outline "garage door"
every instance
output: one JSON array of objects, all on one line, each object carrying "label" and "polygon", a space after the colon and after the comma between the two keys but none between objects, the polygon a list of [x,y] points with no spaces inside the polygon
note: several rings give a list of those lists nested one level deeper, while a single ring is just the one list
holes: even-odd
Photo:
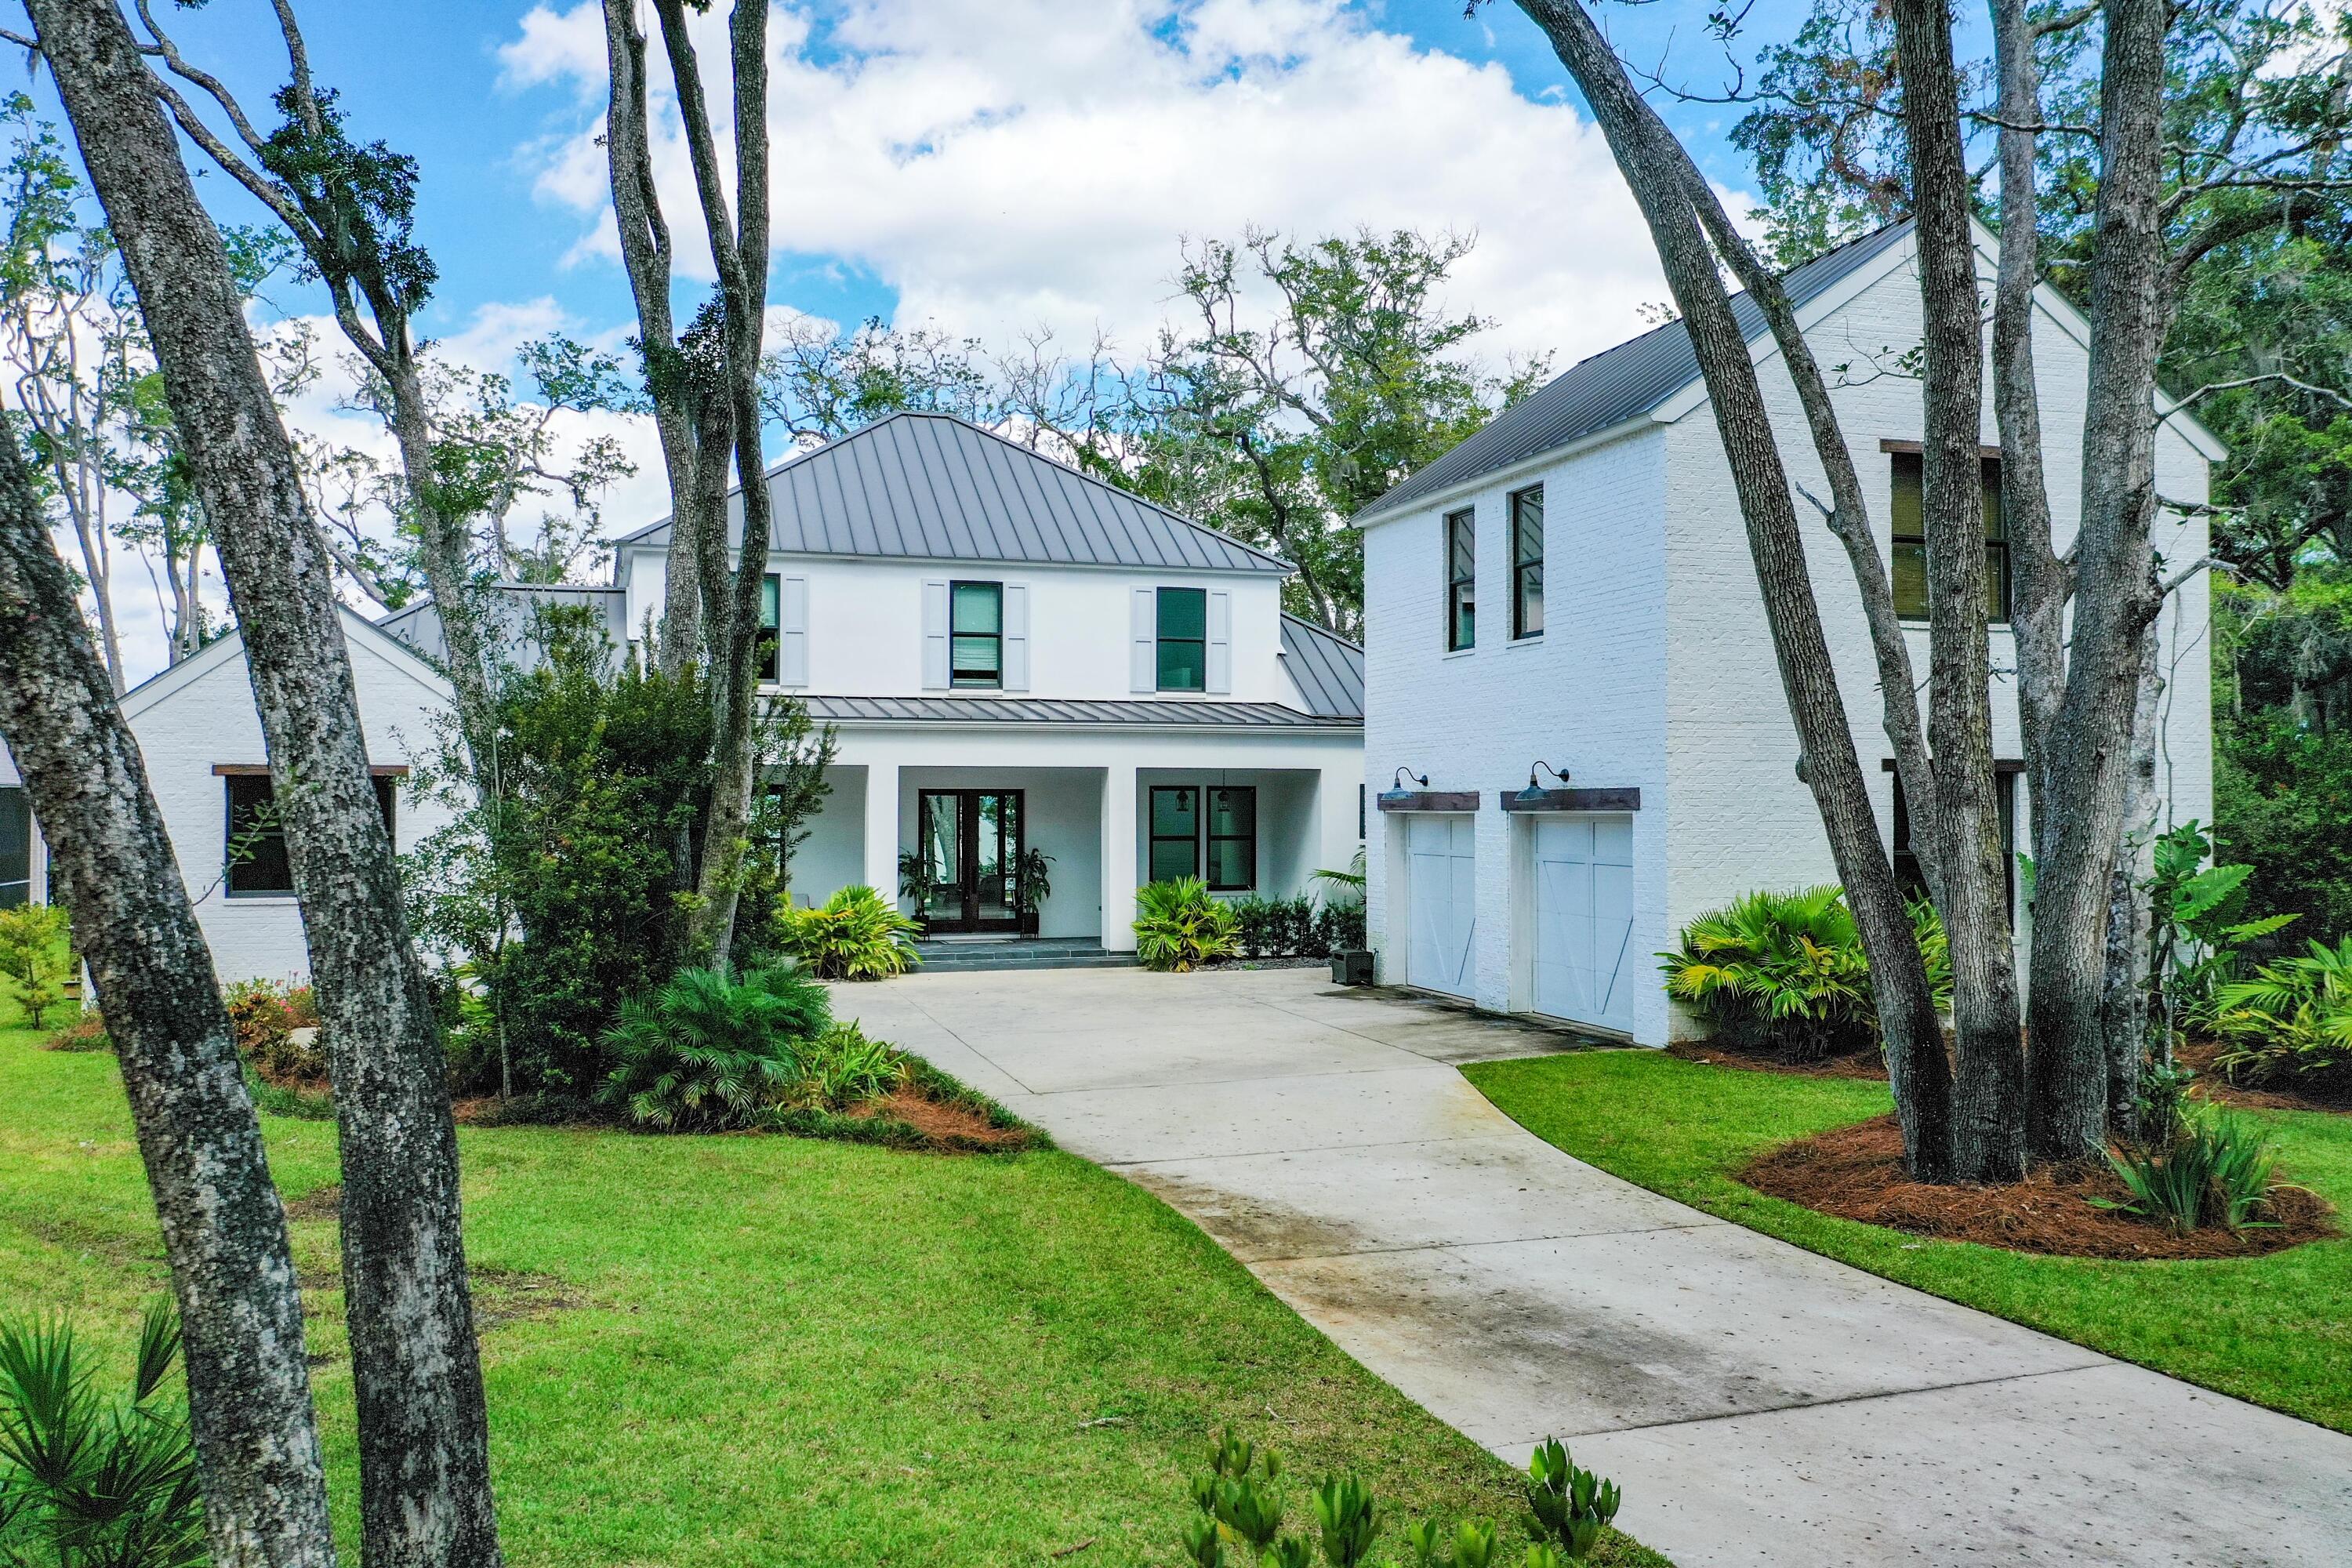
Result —
[{"label": "garage door", "polygon": [[1632,818],[1627,816],[1580,816],[1537,820],[1534,828],[1534,1007],[1538,1012],[1608,1029],[1631,1032],[1637,967],[1628,951],[1633,925]]},{"label": "garage door", "polygon": [[1406,816],[1408,928],[1407,982],[1415,987],[1465,996],[1471,990],[1471,952],[1475,910],[1474,819],[1466,816],[1412,815]]}]

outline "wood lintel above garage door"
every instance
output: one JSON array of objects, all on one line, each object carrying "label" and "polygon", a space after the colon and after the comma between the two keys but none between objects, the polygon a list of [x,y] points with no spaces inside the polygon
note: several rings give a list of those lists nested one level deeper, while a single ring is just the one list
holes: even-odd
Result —
[{"label": "wood lintel above garage door", "polygon": [[1497,799],[1501,809],[1507,813],[1552,812],[1625,812],[1640,810],[1641,794],[1639,787],[1569,787],[1565,788],[1498,792]]},{"label": "wood lintel above garage door", "polygon": [[1479,798],[1476,791],[1421,791],[1391,790],[1377,795],[1377,806],[1381,812],[1430,813],[1473,813],[1478,809]]}]

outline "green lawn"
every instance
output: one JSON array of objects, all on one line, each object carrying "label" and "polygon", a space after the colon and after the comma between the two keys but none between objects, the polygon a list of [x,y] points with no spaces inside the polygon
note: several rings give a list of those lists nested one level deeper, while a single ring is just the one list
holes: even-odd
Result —
[{"label": "green lawn", "polygon": [[[1823,1215],[1743,1187],[1727,1174],[1771,1145],[1884,1113],[1892,1104],[1883,1083],[1805,1077],[1700,1064],[1654,1052],[1613,1050],[1484,1064],[1465,1070],[1499,1109],[1557,1147],[1641,1185],[1869,1271],[2208,1386],[2344,1430],[2352,1431],[2352,1238],[2316,1243],[2260,1258],[2214,1262],[2126,1262],[2042,1257],[1924,1237]],[[2352,1117],[2315,1113],[2256,1113],[2276,1134],[2290,1177],[2352,1212]]]},{"label": "green lawn", "polygon": [[[1396,1506],[1388,1550],[1414,1511],[1519,1520],[1514,1474],[1361,1369],[1268,1294],[1192,1226],[1138,1188],[1061,1152],[956,1159],[778,1138],[671,1139],[526,1127],[463,1132],[469,1250],[478,1277],[496,1468],[509,1559],[520,1565],[939,1563],[1172,1564],[1193,1452],[1226,1423],[1279,1447],[1298,1477],[1356,1467]],[[0,1309],[68,1308],[111,1349],[127,1348],[139,1304],[163,1282],[160,1247],[111,1057],[44,1052],[20,1029],[0,1039]],[[296,1222],[340,1521],[349,1526],[357,1485],[330,1220]],[[267,1131],[280,1188],[297,1203],[335,1178],[331,1125],[270,1118]],[[1621,1542],[1608,1562],[1664,1566],[1657,1557]]]}]

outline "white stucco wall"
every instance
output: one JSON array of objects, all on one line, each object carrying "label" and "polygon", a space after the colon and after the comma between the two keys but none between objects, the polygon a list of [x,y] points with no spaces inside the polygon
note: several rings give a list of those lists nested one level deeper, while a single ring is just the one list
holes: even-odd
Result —
[{"label": "white stucco wall", "polygon": [[[1533,758],[1568,766],[1579,785],[1642,787],[1635,824],[1635,922],[1628,963],[1641,966],[1635,1038],[1663,1044],[1675,1026],[1648,960],[1688,919],[1746,890],[1835,879],[1812,797],[1794,774],[1797,749],[1730,476],[1703,391],[1692,390],[1633,430],[1530,462],[1367,528],[1367,781],[1377,795],[1400,765],[1429,776],[1431,789],[1479,791],[1474,1001],[1499,1010],[1526,1005],[1524,932],[1511,915],[1522,882],[1525,827],[1496,808],[1496,792],[1522,786]],[[1919,286],[1906,252],[1899,266],[1822,300],[1809,332],[1823,364],[1849,366],[1834,396],[1885,548],[1892,465],[1880,442],[1920,437],[1920,387],[1892,366],[1919,339]],[[2200,575],[2175,595],[2160,627],[2168,685],[2160,763],[2171,821],[2212,816],[2207,582]],[[1851,568],[1842,547],[1801,503],[1813,583],[1880,822],[1891,830],[1892,790],[1874,661]],[[2074,324],[2045,310],[2035,336],[2051,500],[2063,550],[2079,510],[2080,438],[2087,360]],[[1509,642],[1506,496],[1536,481],[1546,484],[1547,633],[1531,647]],[[1441,517],[1467,503],[1476,505],[1480,646],[1465,654],[1444,651]],[[1370,859],[1371,931],[1385,979],[1402,979],[1401,835],[1375,813]],[[1762,386],[1793,479],[1818,495],[1827,493],[1785,368],[1771,353],[1759,363]],[[2184,435],[2168,426],[2158,437],[2158,492],[2189,502],[2207,497],[2206,462]],[[2013,647],[1997,628],[1992,651],[1997,756],[2018,757]],[[2203,521],[2173,519],[2160,525],[2156,546],[2173,568],[2204,555]],[[1913,637],[1918,674],[1927,673],[1925,627]],[[2019,785],[2018,841],[2031,831]],[[1984,442],[1999,441],[1988,402]]]},{"label": "white stucco wall", "polygon": [[[240,641],[232,637],[126,696],[122,710],[142,752],[151,784],[221,981],[306,979],[309,966],[299,909],[292,894],[227,897],[223,878],[227,794],[215,764],[262,764],[268,758]],[[434,718],[448,702],[447,689],[428,668],[346,613],[346,637],[371,765],[410,764],[434,747]],[[447,820],[446,810],[415,795],[404,779],[396,787],[396,847],[404,854]]]},{"label": "white stucco wall", "polygon": [[[1138,695],[1130,689],[1131,589],[1140,586],[1195,587],[1232,594],[1232,691],[1219,694],[1155,693],[1159,699],[1297,702],[1296,690],[1280,668],[1280,576],[1274,573],[1214,573],[981,563],[850,559],[774,553],[770,570],[809,581],[808,691],[836,696],[922,696],[922,584],[933,581],[980,581],[1028,586],[1031,678],[1024,695],[1037,698],[1127,700]],[[628,625],[635,630],[660,613],[666,573],[660,550],[630,549],[625,572]]]},{"label": "white stucco wall", "polygon": [[[1530,956],[1510,915],[1530,826],[1496,807],[1496,793],[1522,788],[1536,759],[1567,770],[1577,787],[1639,787],[1643,801],[1633,819],[1637,922],[1653,928],[1664,921],[1668,813],[1664,617],[1664,436],[1653,426],[1583,451],[1515,469],[1443,507],[1381,521],[1366,531],[1367,783],[1373,796],[1389,788],[1399,766],[1428,777],[1431,791],[1477,791],[1474,1001],[1496,1011],[1526,1007],[1531,990]],[[1517,643],[1510,638],[1507,496],[1537,482],[1545,486],[1545,632]],[[1398,817],[1373,810],[1368,831],[1369,919],[1384,980],[1401,980],[1402,837]],[[1447,652],[1442,517],[1468,504],[1476,510],[1477,646]],[[1637,1001],[1637,1038],[1657,1038],[1664,1026],[1664,995],[1645,984]]]}]

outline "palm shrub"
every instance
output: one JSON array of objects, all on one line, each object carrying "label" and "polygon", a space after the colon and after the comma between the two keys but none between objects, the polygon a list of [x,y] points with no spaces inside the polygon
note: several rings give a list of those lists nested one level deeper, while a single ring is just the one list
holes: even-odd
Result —
[{"label": "palm shrub", "polygon": [[819,979],[860,981],[884,979],[905,973],[921,962],[912,940],[921,928],[870,887],[858,885],[840,889],[823,906],[810,910],[780,905],[775,915],[780,944],[784,952],[803,961]]},{"label": "palm shrub", "polygon": [[2216,994],[2214,1028],[2225,1047],[2216,1062],[2232,1079],[2253,1082],[2352,1079],[2352,934],[2333,947],[2314,940],[2305,954],[2284,958],[2261,967],[2251,980],[2222,985]]},{"label": "palm shrub", "polygon": [[2117,1209],[2182,1236],[2205,1226],[2219,1226],[2235,1232],[2257,1222],[2280,1184],[2275,1177],[2277,1148],[2256,1122],[2210,1105],[2183,1112],[2174,1136],[2162,1145],[2109,1151],[2109,1163],[2128,1194],[2124,1200],[2093,1199],[2099,1206]]},{"label": "palm shrub", "polygon": [[1133,922],[1139,963],[1155,971],[1182,973],[1232,957],[1237,949],[1239,923],[1233,908],[1211,896],[1204,881],[1194,877],[1149,884],[1136,893],[1139,917]]},{"label": "palm shrub", "polygon": [[0,1554],[12,1563],[54,1563],[62,1568],[193,1568],[208,1560],[192,1440],[182,1412],[163,1395],[182,1341],[169,1300],[157,1300],[142,1320],[128,1399],[102,1395],[68,1321],[0,1323]]},{"label": "palm shrub", "polygon": [[823,988],[794,963],[782,963],[746,974],[739,984],[717,970],[685,970],[652,994],[625,1002],[619,1020],[603,1037],[614,1063],[596,1096],[601,1102],[622,1110],[638,1124],[667,1131],[716,1131],[751,1126],[791,1095],[803,1078],[801,1044],[823,1033],[831,1023],[829,1001]]},{"label": "palm shrub", "polygon": [[887,1095],[904,1083],[908,1072],[902,1058],[887,1044],[866,1037],[854,1022],[835,1023],[804,1042],[799,1051],[801,1101],[828,1110],[844,1110]]}]

